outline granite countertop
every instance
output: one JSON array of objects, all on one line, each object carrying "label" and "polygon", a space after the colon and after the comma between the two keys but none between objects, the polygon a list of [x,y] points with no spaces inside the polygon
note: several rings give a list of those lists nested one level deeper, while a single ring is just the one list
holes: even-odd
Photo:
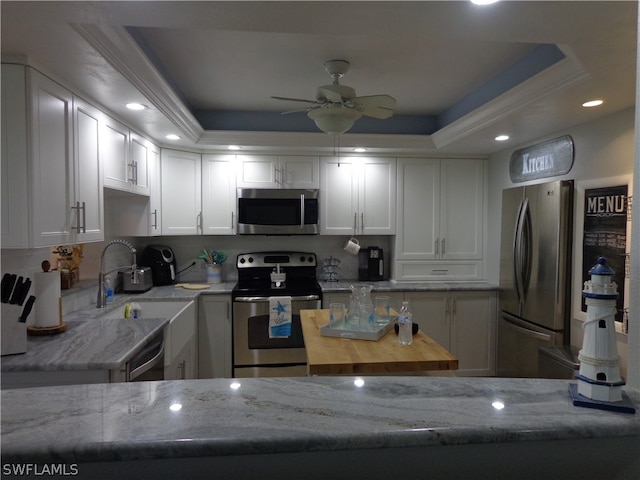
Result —
[{"label": "granite countertop", "polygon": [[479,281],[457,282],[437,282],[433,281],[417,282],[404,282],[400,283],[392,281],[382,281],[368,282],[346,279],[336,282],[329,282],[323,281],[319,282],[324,293],[350,292],[352,284],[361,284],[372,285],[374,291],[387,291],[391,292],[396,291],[452,291],[477,290],[498,291],[498,286],[489,282]]},{"label": "granite countertop", "polygon": [[[583,439],[607,437],[631,437],[632,442],[640,441],[640,414],[624,414],[572,406],[566,380],[480,378],[408,377],[324,377],[195,380],[83,385],[1,391],[2,411],[1,433],[3,462],[45,462],[49,461],[78,463],[304,452],[354,451],[368,449]],[[625,390],[633,403],[640,407],[640,392]],[[494,406],[498,400],[505,408]]]},{"label": "granite countertop", "polygon": [[115,310],[122,309],[126,303],[144,299],[180,301],[190,301],[205,293],[230,293],[233,283],[212,284],[207,290],[189,290],[172,286],[156,287],[142,294],[116,294],[114,303],[103,309],[97,309],[94,305],[77,310],[64,315],[64,321],[67,325],[66,331],[57,335],[45,336],[28,336],[26,353],[1,357],[1,368],[2,372],[39,371],[110,370],[119,368],[147,343],[157,333],[169,322],[169,318],[144,318],[133,319],[115,318],[109,319],[101,317]]}]

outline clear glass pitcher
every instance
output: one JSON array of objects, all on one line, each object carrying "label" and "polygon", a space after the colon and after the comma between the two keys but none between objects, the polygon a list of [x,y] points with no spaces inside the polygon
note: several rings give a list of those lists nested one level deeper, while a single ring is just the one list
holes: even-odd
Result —
[{"label": "clear glass pitcher", "polygon": [[373,286],[369,285],[351,285],[352,294],[351,296],[347,318],[349,328],[359,330],[368,330],[373,323],[373,304],[371,298],[371,293]]}]

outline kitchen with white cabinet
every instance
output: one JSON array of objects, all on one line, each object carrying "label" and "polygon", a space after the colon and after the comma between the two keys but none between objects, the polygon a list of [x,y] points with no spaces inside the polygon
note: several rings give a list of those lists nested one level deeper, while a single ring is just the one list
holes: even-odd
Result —
[{"label": "kitchen with white cabinet", "polygon": [[[26,32],[43,23],[28,5],[3,4],[2,91],[2,272],[30,276],[58,245],[84,245],[79,283],[62,292],[60,308],[68,330],[53,336],[29,336],[27,354],[2,356],[2,414],[3,476],[26,464],[77,468],[80,478],[131,477],[141,471],[158,478],[217,474],[248,478],[259,470],[267,479],[299,476],[301,461],[310,475],[422,478],[426,470],[416,467],[416,459],[426,460],[432,475],[508,479],[514,459],[521,459],[519,478],[538,478],[543,470],[538,459],[545,456],[544,473],[571,479],[607,473],[611,478],[630,478],[639,473],[640,416],[572,406],[565,379],[496,378],[496,345],[499,286],[501,191],[514,185],[508,171],[514,150],[569,134],[576,146],[573,169],[557,178],[575,180],[579,187],[623,182],[638,189],[635,105],[621,103],[607,114],[558,123],[542,114],[549,106],[541,102],[535,127],[529,122],[526,138],[516,136],[501,147],[488,143],[507,126],[520,127],[527,115],[509,123],[507,111],[525,109],[546,78],[573,85],[585,80],[568,49],[558,64],[526,83],[532,97],[523,97],[520,86],[490,101],[436,127],[430,134],[376,132],[384,122],[399,130],[409,121],[398,90],[398,110],[391,119],[357,119],[351,132],[338,135],[299,130],[305,113],[235,112],[227,128],[207,127],[203,113],[183,103],[192,92],[187,88],[177,93],[146,54],[163,42],[150,25],[177,20],[174,2],[158,5],[157,19],[147,18],[127,4],[116,8],[79,2],[75,14],[52,2],[49,13],[58,32],[73,32],[68,58],[48,63],[37,48],[18,52],[12,20],[23,19]],[[233,378],[233,311],[231,294],[238,277],[234,258],[245,251],[312,251],[319,259],[339,259],[339,282],[321,281],[323,306],[338,300],[348,304],[351,283],[358,283],[359,258],[342,250],[349,238],[385,250],[385,280],[373,283],[373,295],[389,295],[395,304],[408,299],[421,330],[458,358],[458,370],[432,375]],[[117,237],[133,244],[140,255],[147,245],[169,244],[177,256],[178,283],[205,284],[202,290],[160,285],[143,294],[117,292],[114,303],[103,310],[94,306],[100,257],[106,244]],[[319,235],[239,235],[236,188],[318,190]],[[626,313],[629,330],[616,332],[626,393],[637,409],[640,405],[640,344],[637,307],[632,299]],[[351,71],[335,74],[334,83],[303,106],[312,109],[351,83],[363,95],[389,91],[386,74],[367,92],[360,69],[367,63],[353,56]],[[184,9],[185,19],[212,18],[220,41],[229,41],[236,6],[205,4]],[[155,357],[158,334],[163,337],[161,381],[127,381],[132,359]],[[580,348],[583,314],[579,311],[581,258],[574,258],[571,344]],[[219,284],[206,284],[206,264],[197,256],[204,248],[228,253]],[[630,214],[628,284],[637,290],[638,262],[634,247],[640,238],[638,212]],[[410,22],[409,11],[396,15],[389,1],[370,4],[371,19],[387,17],[392,32],[399,18]],[[265,81],[265,96],[290,94],[295,101],[314,95]],[[75,45],[90,49],[97,66],[94,77],[62,73],[87,70]],[[112,248],[104,260],[108,268],[132,264],[129,251]],[[159,306],[136,320],[120,315],[131,302]],[[568,36],[585,70],[596,68],[583,48],[583,38]],[[128,17],[131,27],[115,28],[90,21],[108,11],[116,23]],[[264,4],[253,20],[259,25],[282,6]],[[143,103],[142,118],[118,106],[134,100]],[[601,458],[597,466],[573,460],[576,447],[588,458]],[[238,92],[257,79],[236,71]],[[615,19],[629,19],[627,7],[614,3]],[[429,5],[406,6],[421,19]],[[534,50],[512,50],[511,58],[527,58]],[[219,78],[234,73],[228,57]],[[573,246],[582,245],[582,230],[573,231]],[[184,83],[189,74],[184,70],[173,80]],[[458,6],[439,5],[443,12],[468,7]],[[240,131],[237,118],[253,128]],[[523,6],[536,26],[535,11]],[[421,66],[414,62],[415,78],[420,78]],[[302,20],[293,8],[287,18]],[[396,31],[386,42],[402,40]],[[557,15],[564,20],[573,6]],[[615,450],[615,459],[601,454]]]}]

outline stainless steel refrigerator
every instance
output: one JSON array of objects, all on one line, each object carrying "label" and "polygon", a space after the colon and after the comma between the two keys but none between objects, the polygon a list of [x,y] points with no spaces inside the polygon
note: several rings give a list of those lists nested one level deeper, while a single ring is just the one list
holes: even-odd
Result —
[{"label": "stainless steel refrigerator", "polygon": [[500,276],[497,367],[498,375],[508,377],[538,377],[538,356],[540,347],[567,345],[569,340],[570,294],[573,223],[573,181],[556,181],[548,183],[512,188],[503,191],[502,210]]}]

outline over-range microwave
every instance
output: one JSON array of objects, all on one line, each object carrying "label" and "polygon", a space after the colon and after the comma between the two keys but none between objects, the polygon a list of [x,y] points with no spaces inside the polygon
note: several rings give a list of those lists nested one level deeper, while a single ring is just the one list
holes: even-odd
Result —
[{"label": "over-range microwave", "polygon": [[257,189],[237,188],[237,234],[291,235],[311,235],[319,233],[319,207],[318,203],[319,189]]}]

